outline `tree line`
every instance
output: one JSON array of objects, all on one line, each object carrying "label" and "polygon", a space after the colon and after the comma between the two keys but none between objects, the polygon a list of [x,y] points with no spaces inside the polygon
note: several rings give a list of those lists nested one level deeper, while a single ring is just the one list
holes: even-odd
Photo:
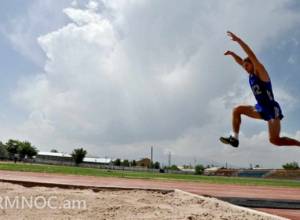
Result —
[{"label": "tree line", "polygon": [[23,160],[28,158],[32,158],[32,157],[37,155],[38,151],[36,147],[31,144],[30,142],[26,141],[22,141],[10,139],[5,143],[0,142],[0,159],[8,159],[17,160],[15,159]]},{"label": "tree line", "polygon": [[[22,160],[31,159],[38,154],[38,149],[34,146],[28,141],[22,141],[10,139],[6,143],[0,142],[0,159],[4,160],[8,159],[17,161],[18,160]],[[82,163],[87,153],[87,151],[82,148],[78,148],[73,150],[71,154],[73,160],[76,165]],[[133,167],[138,166],[138,161],[134,160],[130,161],[127,159],[122,160],[118,158],[111,162],[116,166]],[[288,170],[296,170],[300,168],[297,162],[286,163],[281,167]],[[147,164],[139,164],[141,166],[154,169],[161,169],[161,165],[158,161],[154,162],[151,162]],[[203,165],[195,165],[195,174],[203,174],[204,170],[205,169]],[[179,170],[176,165],[173,165],[169,167],[163,167],[163,169]],[[56,150],[51,150],[51,152],[59,152]]]}]

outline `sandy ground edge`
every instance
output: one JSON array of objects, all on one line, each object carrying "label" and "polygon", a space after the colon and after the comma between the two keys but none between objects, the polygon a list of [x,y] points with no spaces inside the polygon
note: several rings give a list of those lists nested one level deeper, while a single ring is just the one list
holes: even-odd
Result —
[{"label": "sandy ground edge", "polygon": [[[254,214],[263,215],[261,216],[268,217],[277,218],[279,220],[288,220],[290,219],[274,215],[259,211],[248,208],[235,205],[218,199],[220,203],[226,204],[233,208],[233,209],[237,209],[246,211],[251,213]],[[205,197],[195,194],[178,189],[175,189],[175,192],[181,193],[195,197],[203,199],[207,199],[207,197]],[[212,198],[214,198],[213,196]],[[216,197],[215,199],[217,199]]]}]

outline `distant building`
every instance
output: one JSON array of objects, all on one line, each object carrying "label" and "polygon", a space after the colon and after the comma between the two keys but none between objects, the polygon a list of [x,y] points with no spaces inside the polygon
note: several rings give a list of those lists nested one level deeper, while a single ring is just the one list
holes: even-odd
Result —
[{"label": "distant building", "polygon": [[148,158],[144,158],[136,162],[137,164],[137,166],[144,167],[150,167],[151,165],[151,160]]},{"label": "distant building", "polygon": [[204,170],[204,174],[207,175],[214,175],[218,172],[217,171],[221,169],[221,167],[209,167],[211,168],[207,168]]},{"label": "distant building", "polygon": [[[54,163],[72,163],[73,161],[72,157],[71,155],[66,153],[52,152],[38,152],[38,153],[35,159],[36,162],[40,162],[45,163],[49,162]],[[109,158],[98,158],[86,157],[83,159],[83,163],[94,164],[100,164],[107,165],[111,163],[113,161]]]},{"label": "distant building", "polygon": [[38,152],[38,154],[36,156],[36,162],[56,161],[59,162],[73,162],[72,157],[71,155],[66,153],[52,152]]},{"label": "distant building", "polygon": [[191,172],[191,173],[195,172],[195,169],[193,168],[187,168],[183,166],[177,166],[179,170],[187,172]]},{"label": "distant building", "polygon": [[83,160],[83,162],[88,163],[103,164],[110,164],[112,161],[112,159],[108,158],[97,158],[85,157]]}]

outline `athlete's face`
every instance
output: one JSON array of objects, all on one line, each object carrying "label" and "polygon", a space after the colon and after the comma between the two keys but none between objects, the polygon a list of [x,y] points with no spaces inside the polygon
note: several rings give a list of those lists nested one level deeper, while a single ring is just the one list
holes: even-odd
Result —
[{"label": "athlete's face", "polygon": [[244,61],[243,64],[244,69],[250,74],[251,73],[253,73],[254,67],[253,69],[253,64],[252,63],[248,61]]}]

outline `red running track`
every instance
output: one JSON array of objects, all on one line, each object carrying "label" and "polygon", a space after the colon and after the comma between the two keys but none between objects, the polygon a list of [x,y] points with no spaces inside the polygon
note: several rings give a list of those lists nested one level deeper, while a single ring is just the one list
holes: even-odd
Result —
[{"label": "red running track", "polygon": [[[274,187],[252,186],[225,185],[221,184],[210,184],[195,182],[156,180],[131,179],[123,178],[101,177],[70,175],[59,174],[39,173],[28,172],[10,171],[6,171],[0,170],[0,179],[5,180],[25,181],[47,183],[74,185],[73,186],[79,185],[99,187],[118,187],[141,188],[173,189],[179,189],[200,195],[209,195],[215,197],[240,197],[255,198],[278,199],[283,199],[300,200],[300,189],[296,188]],[[300,220],[300,210],[263,209],[259,209],[259,210],[291,219]]]}]

